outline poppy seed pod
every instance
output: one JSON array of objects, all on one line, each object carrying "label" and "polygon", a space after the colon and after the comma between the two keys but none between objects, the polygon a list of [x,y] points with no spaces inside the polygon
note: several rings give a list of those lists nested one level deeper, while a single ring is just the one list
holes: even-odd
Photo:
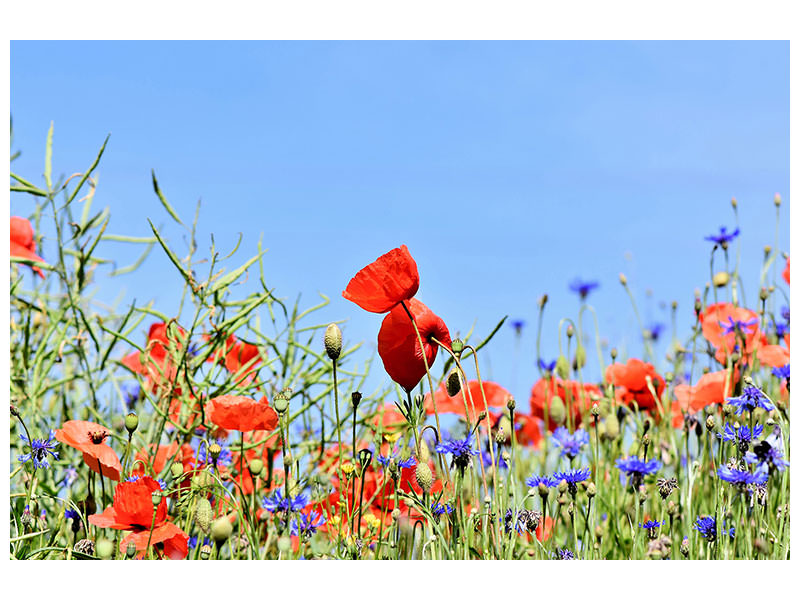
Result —
[{"label": "poppy seed pod", "polygon": [[285,553],[291,551],[291,538],[287,536],[281,536],[277,542],[277,547],[280,553]]},{"label": "poppy seed pod", "polygon": [[351,393],[351,402],[354,409],[356,409],[358,406],[362,398],[362,394],[360,392],[356,391]]},{"label": "poppy seed pod", "polygon": [[195,521],[200,529],[205,533],[208,534],[213,514],[213,510],[210,501],[206,498],[199,498],[195,513]]},{"label": "poppy seed pod", "polygon": [[220,445],[216,443],[212,443],[208,448],[208,453],[212,460],[216,461],[220,455],[222,450]]},{"label": "poppy seed pod", "polygon": [[446,382],[446,389],[448,396],[452,397],[457,395],[461,391],[461,386],[459,374],[456,369],[452,369],[448,375]]},{"label": "poppy seed pod", "polygon": [[264,462],[260,459],[257,458],[250,461],[248,465],[249,470],[252,476],[256,477],[261,474],[264,468]]},{"label": "poppy seed pod", "polygon": [[506,403],[506,407],[507,407],[509,411],[514,411],[516,408],[516,403],[515,399],[512,395],[508,395],[508,398]]},{"label": "poppy seed pod", "polygon": [[136,554],[136,546],[133,542],[129,542],[126,547],[126,555],[128,559],[133,559]]},{"label": "poppy seed pod", "polygon": [[433,475],[430,468],[426,462],[419,462],[416,467],[415,472],[416,482],[425,493],[430,492],[433,484]]},{"label": "poppy seed pod", "polygon": [[453,352],[456,356],[460,356],[463,351],[464,347],[464,342],[459,338],[457,338],[451,341],[451,348]]},{"label": "poppy seed pod", "polygon": [[102,538],[96,542],[95,548],[96,554],[99,558],[103,559],[107,559],[111,557],[114,551],[114,545],[112,541],[105,538]]},{"label": "poppy seed pod", "polygon": [[233,531],[233,526],[228,518],[223,516],[217,519],[211,524],[210,531],[212,539],[219,545],[223,544],[230,536]]},{"label": "poppy seed pod", "polygon": [[327,355],[331,360],[336,361],[340,356],[342,348],[342,334],[340,328],[334,323],[332,323],[327,326],[324,336],[324,344]]},{"label": "poppy seed pod", "polygon": [[154,507],[154,508],[158,508],[161,503],[161,501],[163,497],[162,493],[159,491],[155,491],[151,493],[151,500]]},{"label": "poppy seed pod", "polygon": [[288,409],[289,404],[289,400],[284,392],[280,392],[275,395],[273,402],[273,406],[275,410],[279,415],[283,415]]},{"label": "poppy seed pod", "polygon": [[181,463],[173,463],[170,468],[173,478],[177,479],[183,475],[183,467]]},{"label": "poppy seed pod", "polygon": [[201,547],[200,552],[200,558],[203,560],[208,560],[210,557],[212,548],[207,544],[205,544]]},{"label": "poppy seed pod", "polygon": [[132,412],[125,417],[124,423],[125,427],[129,434],[133,434],[136,430],[138,428],[139,420],[138,416]]},{"label": "poppy seed pod", "polygon": [[713,285],[717,287],[725,287],[728,283],[730,279],[729,272],[721,271],[714,274],[712,280]]}]

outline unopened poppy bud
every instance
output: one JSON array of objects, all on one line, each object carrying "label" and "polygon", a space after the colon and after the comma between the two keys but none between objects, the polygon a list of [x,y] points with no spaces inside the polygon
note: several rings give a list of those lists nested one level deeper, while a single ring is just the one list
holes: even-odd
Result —
[{"label": "unopened poppy bud", "polygon": [[590,482],[587,486],[586,491],[588,497],[591,498],[595,496],[597,492],[594,482]]},{"label": "unopened poppy bud", "polygon": [[554,396],[551,401],[549,409],[549,417],[550,421],[558,425],[562,424],[566,418],[566,408],[562,399],[558,396]]},{"label": "unopened poppy bud", "polygon": [[223,544],[231,535],[233,531],[233,526],[228,517],[224,516],[213,521],[210,528],[211,537],[217,545]]},{"label": "unopened poppy bud", "polygon": [[180,463],[174,463],[170,466],[170,470],[172,474],[173,478],[177,479],[183,475],[183,465]]},{"label": "unopened poppy bud", "polygon": [[610,351],[610,355],[612,360],[616,360],[618,353],[617,349],[614,347],[612,347]]},{"label": "unopened poppy bud", "polygon": [[433,475],[430,468],[426,462],[419,462],[416,467],[415,474],[416,482],[425,493],[427,493],[431,490],[433,483]]},{"label": "unopened poppy bud", "polygon": [[598,417],[600,413],[600,409],[599,404],[596,402],[592,404],[591,412],[592,416],[596,418]]},{"label": "unopened poppy bud", "polygon": [[203,497],[198,500],[198,501],[195,511],[195,520],[198,526],[204,533],[208,534],[213,515],[213,510],[210,502],[207,498]]},{"label": "unopened poppy bud", "polygon": [[460,356],[463,351],[464,347],[464,343],[459,337],[451,341],[451,349],[456,356]]},{"label": "unopened poppy bud", "polygon": [[203,560],[208,560],[210,557],[212,549],[211,548],[208,544],[205,544],[201,547],[200,552],[200,558]]},{"label": "unopened poppy bud", "polygon": [[452,397],[458,394],[461,389],[460,379],[458,371],[456,369],[452,369],[449,373],[446,382],[446,389],[448,396]]},{"label": "unopened poppy bud", "polygon": [[354,409],[356,409],[358,406],[362,398],[362,394],[358,391],[354,391],[351,395],[351,402]]},{"label": "unopened poppy bud", "polygon": [[107,559],[111,557],[113,553],[114,549],[114,545],[112,541],[106,538],[102,538],[96,541],[95,548],[96,554],[99,558],[103,559]]},{"label": "unopened poppy bud", "polygon": [[627,277],[623,274],[625,273],[620,273],[619,276],[619,280],[622,285],[625,286],[627,285]]},{"label": "unopened poppy bud", "polygon": [[396,522],[399,518],[401,514],[401,512],[398,508],[394,508],[391,513],[391,516],[392,520]]},{"label": "unopened poppy bud", "polygon": [[327,326],[324,336],[324,344],[327,355],[331,360],[336,361],[340,356],[342,348],[342,334],[340,328],[334,323],[332,323]]},{"label": "unopened poppy bud", "polygon": [[129,542],[126,547],[126,555],[128,559],[133,559],[136,554],[136,546],[133,542]]},{"label": "unopened poppy bud", "polygon": [[430,450],[425,441],[421,440],[420,441],[419,454],[418,458],[419,462],[425,462],[427,463],[430,458]]},{"label": "unopened poppy bud", "polygon": [[695,297],[694,306],[694,310],[696,314],[699,314],[702,310],[702,303],[700,298],[699,297]]},{"label": "unopened poppy bud", "polygon": [[585,365],[587,360],[585,347],[581,344],[576,348],[575,361],[574,359],[575,366],[575,370],[582,369]]},{"label": "unopened poppy bud", "polygon": [[605,420],[605,431],[606,439],[611,440],[615,440],[619,436],[620,430],[620,426],[619,421],[615,413],[611,412]]},{"label": "unopened poppy bud", "polygon": [[729,273],[724,271],[720,271],[713,275],[712,283],[717,287],[723,287],[727,285],[729,281],[730,277],[729,278]]},{"label": "unopened poppy bud", "polygon": [[162,493],[159,491],[155,491],[151,493],[151,499],[153,506],[157,508],[160,504],[163,496],[162,497]]},{"label": "unopened poppy bud", "polygon": [[287,396],[284,392],[280,392],[275,395],[273,402],[273,408],[279,415],[283,415],[288,409],[289,405],[289,400]]},{"label": "unopened poppy bud", "polygon": [[257,477],[263,471],[264,467],[263,460],[257,458],[250,461],[248,465],[250,473],[253,477]]},{"label": "unopened poppy bud", "polygon": [[763,287],[760,289],[759,296],[760,300],[764,301],[768,299],[769,294],[768,293],[767,288]]},{"label": "unopened poppy bud", "polygon": [[124,423],[125,427],[129,434],[133,434],[138,427],[139,422],[139,418],[135,413],[131,412],[125,418]]},{"label": "unopened poppy bud", "polygon": [[569,376],[569,364],[567,359],[564,355],[560,355],[556,361],[556,374],[561,378],[566,380]]},{"label": "unopened poppy bud", "polygon": [[781,204],[781,198],[780,194],[776,193],[774,197],[774,203],[776,207],[779,207]]},{"label": "unopened poppy bud", "polygon": [[573,337],[574,333],[574,327],[570,324],[569,324],[566,329],[566,334],[568,338],[569,338]]},{"label": "unopened poppy bud", "polygon": [[709,415],[706,420],[706,429],[710,432],[714,431],[715,425],[715,420],[713,416],[714,415]]},{"label": "unopened poppy bud", "polygon": [[287,536],[281,536],[277,542],[277,547],[280,552],[285,553],[291,551],[291,538]]}]

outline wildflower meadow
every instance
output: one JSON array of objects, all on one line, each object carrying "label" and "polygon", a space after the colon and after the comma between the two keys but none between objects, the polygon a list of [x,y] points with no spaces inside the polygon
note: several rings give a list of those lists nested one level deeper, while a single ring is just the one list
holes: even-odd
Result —
[{"label": "wildflower meadow", "polygon": [[[312,560],[624,560],[789,559],[790,421],[789,312],[790,260],[780,247],[764,246],[760,279],[746,282],[739,274],[737,245],[748,232],[734,200],[719,222],[700,223],[707,246],[708,283],[668,309],[691,319],[664,352],[655,351],[659,330],[643,325],[624,273],[618,280],[632,302],[618,311],[636,315],[643,341],[640,352],[628,355],[602,343],[592,302],[596,281],[565,281],[580,302],[576,313],[539,297],[535,354],[520,358],[537,366],[528,397],[513,397],[504,382],[488,379],[485,357],[499,330],[524,326],[503,317],[493,328],[456,336],[457,324],[445,322],[419,293],[420,283],[433,275],[418,267],[413,246],[384,247],[369,264],[349,264],[352,276],[310,308],[290,299],[295,292],[275,288],[263,264],[265,248],[250,257],[195,236],[202,211],[187,215],[176,211],[154,172],[151,192],[164,210],[149,217],[150,236],[134,237],[108,227],[112,214],[94,203],[107,146],[104,142],[79,173],[57,176],[51,126],[44,153],[43,176],[15,172],[12,155],[10,188],[16,210],[10,221],[10,557],[28,560]],[[149,253],[165,254],[182,289],[179,310],[167,312],[143,296],[110,304],[95,299],[98,285],[114,287],[114,276],[148,268]],[[378,354],[364,364],[353,357],[360,344],[343,342],[342,326],[353,319],[372,324]],[[345,297],[348,309],[331,322],[316,316],[332,293]],[[138,260],[120,265],[113,255],[121,243],[142,248]],[[184,240],[168,239],[155,223],[165,218],[182,229]],[[541,356],[540,340],[558,339],[558,356]],[[590,352],[601,367],[596,377],[584,369]],[[557,329],[542,327],[546,311],[560,318]],[[364,387],[367,374],[383,382],[377,393]],[[772,219],[787,210],[776,194]],[[255,283],[243,294],[239,282]]]}]

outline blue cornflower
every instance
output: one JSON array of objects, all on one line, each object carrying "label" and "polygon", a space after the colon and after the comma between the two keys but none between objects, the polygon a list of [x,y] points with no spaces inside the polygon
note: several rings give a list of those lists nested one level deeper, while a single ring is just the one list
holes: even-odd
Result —
[{"label": "blue cornflower", "polygon": [[758,464],[758,469],[767,468],[771,471],[775,470],[782,471],[790,464],[784,459],[784,455],[780,445],[780,438],[771,436],[769,438],[754,445],[753,451],[746,452],[744,459],[749,464]]},{"label": "blue cornflower", "polygon": [[69,488],[77,479],[78,476],[77,469],[71,466],[65,469],[63,479],[62,478],[61,486],[65,488]]},{"label": "blue cornflower", "polygon": [[591,475],[590,469],[586,468],[584,469],[575,469],[567,471],[555,473],[552,478],[557,485],[562,481],[566,481],[570,493],[574,496],[577,492],[577,483],[587,480]]},{"label": "blue cornflower", "polygon": [[736,428],[731,426],[730,423],[725,423],[723,433],[716,433],[717,437],[725,441],[735,442],[742,452],[746,452],[749,448],[751,442],[762,434],[764,427],[760,424],[755,424],[752,433],[747,425]]},{"label": "blue cornflower", "polygon": [[776,367],[772,369],[772,374],[777,377],[783,379],[790,380],[790,364],[788,363],[781,367]]},{"label": "blue cornflower", "polygon": [[133,385],[129,386],[125,386],[122,391],[123,393],[123,400],[126,410],[130,411],[134,408],[137,401],[141,396],[141,387],[138,385]]},{"label": "blue cornflower", "polygon": [[789,331],[789,325],[784,323],[774,323],[774,329],[775,335],[780,338],[783,338]]},{"label": "blue cornflower", "polygon": [[471,432],[464,440],[457,439],[453,439],[441,442],[434,449],[441,454],[450,454],[452,457],[452,463],[461,470],[465,469],[471,460],[472,456],[480,454],[473,446]]},{"label": "blue cornflower", "polygon": [[542,484],[549,488],[555,487],[559,484],[551,478],[546,476],[533,475],[526,479],[526,483],[529,487],[533,488],[537,487]]},{"label": "blue cornflower", "polygon": [[[704,538],[709,542],[713,542],[717,540],[717,533],[718,535],[716,518],[713,516],[708,516],[706,517],[697,517],[696,521],[694,524],[693,529],[697,530],[703,538]],[[722,529],[721,531],[722,535],[729,535],[732,539],[735,535],[735,527],[731,525],[730,529]]]},{"label": "blue cornflower", "polygon": [[453,507],[448,503],[442,504],[436,501],[431,507],[432,514],[436,517],[440,517],[445,514],[451,514],[453,511]]},{"label": "blue cornflower", "polygon": [[657,341],[659,338],[665,327],[662,323],[654,323],[647,329],[649,336],[652,341]]},{"label": "blue cornflower", "polygon": [[67,519],[78,520],[80,519],[80,515],[79,515],[78,511],[77,511],[73,509],[66,509],[64,515],[65,520]]},{"label": "blue cornflower", "polygon": [[755,408],[760,407],[767,411],[771,411],[776,408],[772,403],[763,393],[760,389],[752,385],[747,385],[744,389],[741,396],[737,397],[728,398],[727,402],[737,408],[736,414],[739,415],[745,410],[752,412]]},{"label": "blue cornflower", "polygon": [[720,466],[717,473],[718,477],[722,480],[735,485],[739,486],[743,488],[748,485],[754,484],[759,485],[765,483],[769,477],[766,469],[758,469],[753,473],[746,470],[741,470],[737,468],[733,468],[726,466]]},{"label": "blue cornflower", "polygon": [[589,443],[590,439],[588,432],[582,429],[578,429],[571,435],[565,427],[560,426],[553,432],[552,437],[553,441],[556,446],[561,448],[561,455],[573,460],[580,452],[585,445]]},{"label": "blue cornflower", "polygon": [[[194,535],[189,537],[188,542],[188,549],[194,549],[197,545],[199,540],[199,536]],[[202,545],[210,545],[210,538],[204,537]]]},{"label": "blue cornflower", "polygon": [[564,548],[562,549],[557,549],[556,554],[556,558],[559,560],[574,560],[575,558],[574,554],[571,550]]},{"label": "blue cornflower", "polygon": [[515,332],[518,336],[520,334],[525,324],[525,321],[521,319],[511,320],[510,324],[515,330]]},{"label": "blue cornflower", "polygon": [[543,359],[539,358],[537,362],[538,365],[541,370],[552,373],[556,366],[556,359],[549,362],[544,361]]},{"label": "blue cornflower", "polygon": [[617,459],[615,464],[619,469],[630,477],[630,483],[635,488],[639,488],[645,475],[651,475],[657,472],[661,467],[661,462],[656,459],[652,459],[646,462],[636,456]]},{"label": "blue cornflower", "polygon": [[711,241],[724,247],[725,246],[739,235],[740,231],[738,227],[732,232],[728,233],[726,227],[720,227],[720,231],[718,235],[714,235],[706,236],[704,239],[708,241]]},{"label": "blue cornflower", "polygon": [[578,294],[582,300],[588,296],[590,292],[599,287],[599,282],[595,281],[584,281],[579,278],[575,278],[569,285],[569,290]]},{"label": "blue cornflower", "polygon": [[788,326],[790,320],[790,307],[786,306],[782,306],[781,309],[781,317],[786,321]]},{"label": "blue cornflower", "polygon": [[396,449],[390,457],[383,456],[375,452],[377,462],[386,468],[392,459],[394,459],[400,468],[410,468],[416,466],[416,459],[412,456],[402,460],[400,460],[400,455]]},{"label": "blue cornflower", "polygon": [[719,322],[725,334],[735,334],[738,332],[745,334],[750,334],[754,332],[759,321],[757,317],[746,321],[736,320],[729,316],[727,319],[729,323]]},{"label": "blue cornflower", "polygon": [[[491,453],[487,450],[482,450],[481,455],[484,467],[491,467],[493,463],[492,462],[492,457]],[[509,465],[503,457],[501,451],[500,453],[498,447],[495,452],[495,456],[497,464],[501,468],[508,468]]]},{"label": "blue cornflower", "polygon": [[307,538],[316,533],[318,528],[327,522],[321,511],[315,511],[313,510],[308,513],[298,513],[296,517],[292,519],[290,527],[291,535],[300,536]]},{"label": "blue cornflower", "polygon": [[307,506],[308,502],[308,497],[302,493],[293,497],[285,498],[280,490],[276,490],[272,495],[263,500],[262,505],[265,509],[273,513],[282,512],[296,512],[301,510]]},{"label": "blue cornflower", "polygon": [[664,521],[658,522],[660,521],[647,520],[647,521],[639,525],[641,526],[639,527],[649,530],[660,527],[661,526],[666,522]]},{"label": "blue cornflower", "polygon": [[20,433],[20,438],[30,446],[30,452],[19,456],[18,460],[23,463],[33,459],[34,468],[49,468],[49,464],[47,460],[48,454],[58,460],[58,452],[54,451],[59,442],[55,441],[55,433],[52,429],[47,440],[41,439],[37,439],[29,440],[26,435]]}]

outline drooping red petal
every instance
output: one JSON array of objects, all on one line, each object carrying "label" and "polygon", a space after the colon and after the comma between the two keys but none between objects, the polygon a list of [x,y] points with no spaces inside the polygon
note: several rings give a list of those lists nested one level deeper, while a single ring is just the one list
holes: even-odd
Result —
[{"label": "drooping red petal", "polygon": [[443,320],[437,316],[421,302],[412,298],[405,304],[413,316],[422,339],[424,349],[420,347],[416,332],[409,316],[402,305],[396,307],[385,317],[378,335],[378,351],[387,372],[392,379],[407,391],[411,391],[419,382],[425,374],[425,358],[429,368],[433,365],[439,347],[434,338],[449,348],[451,343],[449,332]]},{"label": "drooping red petal", "polygon": [[257,430],[272,430],[276,428],[278,423],[278,415],[271,406],[263,399],[259,402],[247,397],[227,395],[215,398],[207,405],[209,419],[216,425],[225,429],[245,432]]},{"label": "drooping red petal", "polygon": [[402,301],[411,299],[417,292],[419,285],[419,277],[417,267],[406,246],[402,244],[401,248],[396,248],[383,255],[359,271],[351,280],[343,292],[343,297],[355,303],[366,311],[377,313],[384,313],[389,311]]}]

